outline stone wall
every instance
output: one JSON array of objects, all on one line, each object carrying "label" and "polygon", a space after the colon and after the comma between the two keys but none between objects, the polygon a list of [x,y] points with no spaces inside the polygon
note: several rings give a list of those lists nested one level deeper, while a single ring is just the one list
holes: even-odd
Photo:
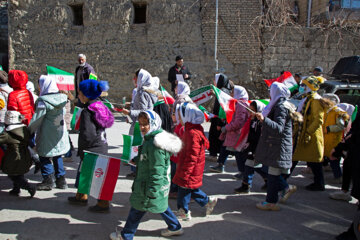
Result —
[{"label": "stone wall", "polygon": [[8,20],[7,5],[8,7],[7,1],[1,0],[0,3],[0,66],[1,64],[5,70],[7,63],[6,58],[7,60],[8,46]]},{"label": "stone wall", "polygon": [[325,73],[330,73],[337,61],[342,57],[354,55],[360,55],[360,44],[357,37],[352,37],[348,33],[344,32],[341,40],[338,33],[320,31],[319,29],[293,28],[284,28],[280,31],[275,32],[276,30],[269,28],[264,35],[264,41],[270,45],[264,50],[264,66],[262,67],[264,78],[271,78],[279,76],[280,72],[283,70],[288,70],[293,73],[300,72],[308,76],[315,66],[322,66]]},{"label": "stone wall", "polygon": [[10,37],[10,63],[12,68],[25,70],[32,81],[36,81],[40,74],[44,73],[46,65],[54,66],[73,73],[77,64],[77,53],[83,53],[87,55],[87,60],[95,69],[100,79],[109,80],[111,89],[110,98],[119,98],[123,96],[130,96],[133,86],[131,80],[136,69],[140,67],[147,69],[154,76],[159,76],[163,84],[168,87],[167,80],[168,69],[175,64],[175,56],[179,54],[183,55],[185,63],[193,73],[193,87],[197,87],[208,83],[212,80],[214,64],[211,55],[213,54],[202,41],[200,6],[199,1],[189,0],[176,1],[168,0],[143,0],[138,2],[147,3],[147,24],[133,24],[134,10],[132,1],[128,0],[117,1],[117,4],[111,4],[107,1],[91,0],[84,2],[83,11],[83,26],[74,26],[72,20],[72,10],[68,4],[77,4],[82,2],[64,0],[54,1],[36,0],[18,1],[12,0],[9,7],[9,12],[11,23],[9,27]]}]

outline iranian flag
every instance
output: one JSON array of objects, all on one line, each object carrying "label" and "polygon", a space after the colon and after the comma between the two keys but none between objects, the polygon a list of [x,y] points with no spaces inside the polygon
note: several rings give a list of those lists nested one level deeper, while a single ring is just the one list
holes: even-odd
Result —
[{"label": "iranian flag", "polygon": [[191,92],[189,96],[196,105],[199,105],[204,103],[208,101],[212,98],[212,89],[211,85],[208,85],[195,90]]},{"label": "iranian flag", "polygon": [[207,111],[203,106],[199,105],[198,107],[204,114],[205,118],[207,122],[211,120],[210,119],[217,117],[218,117],[218,116],[214,114]]},{"label": "iranian flag", "polygon": [[219,116],[217,116],[221,119],[226,119],[227,123],[230,123],[232,119],[234,113],[237,100],[233,98],[229,95],[222,91],[216,87],[212,85],[211,84],[212,90],[213,90],[218,101],[221,107],[220,106],[219,112]]},{"label": "iranian flag", "polygon": [[120,169],[120,159],[112,158],[110,157],[89,152],[85,152],[85,155],[82,163],[78,188],[78,192],[84,194],[88,194],[99,200],[104,200],[111,201],[114,191],[118,177]]},{"label": "iranian flag", "polygon": [[128,162],[134,158],[138,155],[138,149],[141,144],[142,146],[143,139],[140,131],[140,127],[138,122],[136,122],[134,128],[134,134],[133,136],[129,135],[124,135],[123,133],[123,153],[121,159],[122,160]]},{"label": "iranian flag", "polygon": [[69,91],[75,89],[74,84],[74,74],[72,74],[68,72],[62,70],[51,66],[47,66],[47,74],[50,76],[54,77],[56,80],[57,85],[60,91],[61,90]]},{"label": "iranian flag", "polygon": [[90,73],[89,78],[89,79],[98,80],[97,74],[96,76],[94,73]]},{"label": "iranian flag", "polygon": [[103,104],[109,108],[111,110],[119,112],[124,111],[121,109],[116,107],[110,102],[106,99],[103,101]]},{"label": "iranian flag", "polygon": [[80,119],[81,113],[83,109],[76,106],[75,107],[72,118],[71,122],[70,126],[71,124],[71,129],[75,130],[79,130],[80,123]]},{"label": "iranian flag", "polygon": [[166,90],[163,86],[160,86],[161,92],[162,95],[166,104],[170,105],[174,104],[175,100]]},{"label": "iranian flag", "polygon": [[285,85],[292,93],[296,88],[297,90],[298,85],[291,73],[292,72],[286,71],[283,74],[277,78],[273,79],[266,79],[264,80],[267,86],[270,87],[273,82],[279,82],[285,84]]}]

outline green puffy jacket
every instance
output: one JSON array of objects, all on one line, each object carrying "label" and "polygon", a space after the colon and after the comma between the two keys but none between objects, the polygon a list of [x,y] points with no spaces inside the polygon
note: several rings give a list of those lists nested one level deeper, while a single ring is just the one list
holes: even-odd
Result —
[{"label": "green puffy jacket", "polygon": [[171,180],[170,175],[170,157],[173,153],[177,153],[181,150],[182,144],[180,138],[161,129],[144,136],[144,144],[139,149],[139,154],[135,161],[137,165],[136,177],[133,183],[130,199],[131,206],[140,211],[146,211],[154,213],[163,213],[168,207],[168,197]]}]

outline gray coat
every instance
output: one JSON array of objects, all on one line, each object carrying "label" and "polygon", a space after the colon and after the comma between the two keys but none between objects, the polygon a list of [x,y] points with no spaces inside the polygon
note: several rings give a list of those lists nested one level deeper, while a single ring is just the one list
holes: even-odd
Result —
[{"label": "gray coat", "polygon": [[270,167],[281,168],[291,168],[292,164],[292,122],[289,110],[284,106],[285,98],[280,98],[278,102],[274,105],[267,117],[265,117],[263,124],[260,138],[256,149],[255,156],[255,162],[263,164]]}]

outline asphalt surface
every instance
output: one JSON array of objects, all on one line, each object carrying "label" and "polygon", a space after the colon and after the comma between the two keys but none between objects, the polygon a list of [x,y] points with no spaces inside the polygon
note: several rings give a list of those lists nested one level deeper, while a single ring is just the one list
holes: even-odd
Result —
[{"label": "asphalt surface", "polygon": [[[234,158],[230,158],[226,166],[226,173],[222,174],[208,173],[209,166],[216,163],[206,162],[202,190],[208,194],[216,196],[219,200],[212,215],[205,217],[205,209],[194,203],[190,204],[193,219],[188,222],[181,222],[184,229],[184,235],[172,239],[270,239],[278,240],[287,239],[314,239],[318,240],[333,239],[338,234],[346,230],[352,221],[356,208],[354,198],[350,203],[328,199],[328,194],[339,189],[340,185],[327,184],[325,192],[308,192],[304,187],[312,182],[312,175],[300,173],[306,165],[300,163],[288,183],[298,186],[298,191],[292,195],[286,204],[280,204],[281,210],[277,212],[269,212],[258,210],[254,205],[260,201],[264,201],[266,193],[260,189],[263,184],[261,177],[256,174],[251,194],[239,195],[233,194],[233,189],[240,186],[241,182],[232,178],[236,171]],[[66,177],[69,186],[67,190],[54,189],[50,191],[38,191],[32,200],[26,190],[22,190],[20,197],[15,197],[8,194],[12,187],[11,182],[4,173],[0,173],[0,239],[17,239],[36,240],[40,239],[63,240],[109,239],[109,234],[124,225],[130,208],[129,202],[132,180],[126,179],[126,175],[130,172],[129,166],[122,165],[112,202],[110,213],[93,213],[88,211],[86,206],[75,206],[68,204],[67,197],[75,195],[74,181],[79,160],[74,151],[73,162],[64,164],[67,172]],[[167,227],[160,215],[147,213],[140,224],[134,239],[167,239],[160,237],[160,230]],[[122,134],[127,134],[130,125],[124,122],[122,118],[117,117],[114,126],[107,130],[109,146],[109,155],[120,158],[122,151]],[[41,174],[33,175],[33,167],[26,176],[31,183],[39,183],[42,179]],[[168,200],[172,209],[176,211],[176,200]],[[88,206],[96,205],[96,199],[90,198]],[[77,135],[71,134],[74,145],[77,146]],[[329,180],[333,176],[327,171],[325,180]],[[209,129],[209,124],[204,124],[205,129]]]}]

